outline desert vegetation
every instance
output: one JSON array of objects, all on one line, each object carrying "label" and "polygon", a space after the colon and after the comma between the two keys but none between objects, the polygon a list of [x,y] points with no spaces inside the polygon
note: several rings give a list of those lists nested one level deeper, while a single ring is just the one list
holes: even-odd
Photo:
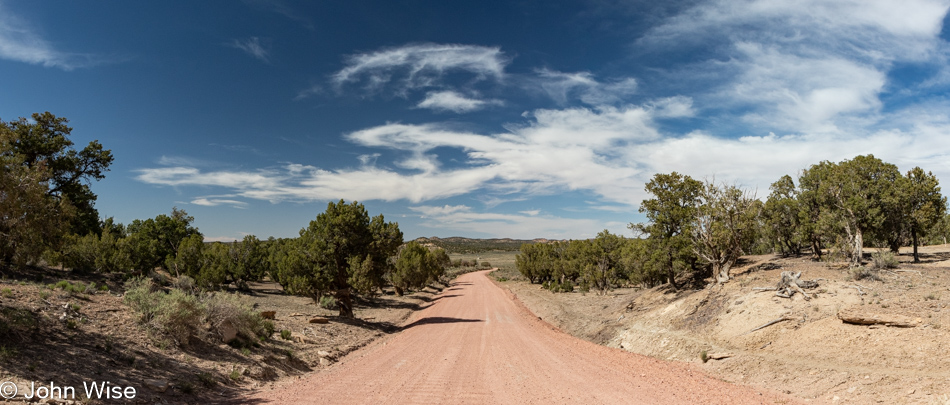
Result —
[{"label": "desert vegetation", "polygon": [[[638,237],[626,238],[604,231],[592,239],[522,245],[517,261],[518,269],[524,277],[553,291],[573,291],[576,286],[585,291],[593,288],[603,292],[614,286],[631,284],[651,287],[665,282],[676,289],[684,282],[702,285],[707,279],[720,284],[730,280],[730,271],[742,255],[772,253],[793,257],[807,252],[816,259],[847,262],[856,274],[864,274],[877,268],[894,266],[893,254],[902,246],[913,246],[914,262],[919,261],[917,246],[921,244],[946,243],[950,228],[946,197],[941,194],[938,178],[916,166],[903,175],[894,165],[868,155],[836,163],[824,161],[801,170],[797,185],[791,176],[785,175],[770,186],[771,192],[763,203],[751,190],[710,180],[700,181],[679,173],[657,174],[645,187],[652,197],[640,203],[640,211],[646,215],[647,222],[628,225]],[[868,265],[871,270],[865,270],[865,246],[886,249],[893,253],[875,252]]]},{"label": "desert vegetation", "polygon": [[[95,140],[80,149],[72,141],[67,119],[44,113],[0,123],[0,304],[0,367],[20,380],[72,380],[104,368],[101,362],[108,361],[110,378],[136,381],[156,396],[175,386],[174,395],[193,395],[197,387],[238,386],[295,375],[331,364],[338,357],[384,334],[399,330],[397,325],[437,291],[426,286],[443,280],[452,263],[445,251],[435,246],[404,242],[399,226],[379,215],[372,218],[360,202],[333,201],[293,238],[263,239],[250,235],[232,243],[206,242],[192,215],[174,206],[170,212],[124,224],[99,214],[92,186],[108,172],[114,155]],[[338,312],[338,322],[329,324],[330,310]],[[353,319],[361,314],[373,321]]]},{"label": "desert vegetation", "polygon": [[294,238],[261,240],[251,234],[233,243],[206,243],[192,216],[175,206],[171,212],[124,225],[109,218],[100,219],[95,203],[97,197],[90,188],[92,182],[103,178],[113,160],[112,153],[95,140],[79,151],[69,138],[71,131],[67,120],[47,112],[8,122],[0,121],[0,157],[3,161],[0,186],[0,270],[42,265],[57,266],[81,274],[110,274],[126,279],[149,277],[161,287],[172,287],[169,293],[213,291],[229,286],[245,291],[249,283],[268,278],[280,284],[286,292],[311,297],[316,302],[326,302],[330,296],[341,316],[353,317],[353,296],[378,294],[384,286],[392,285],[399,293],[411,289],[420,289],[441,277],[451,262],[443,249],[412,243],[405,245],[397,223],[387,222],[382,215],[371,217],[359,202],[333,202]]}]

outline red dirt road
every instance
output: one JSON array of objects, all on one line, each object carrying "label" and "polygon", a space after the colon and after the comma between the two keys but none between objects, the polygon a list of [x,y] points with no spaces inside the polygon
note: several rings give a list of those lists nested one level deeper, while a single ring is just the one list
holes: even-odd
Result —
[{"label": "red dirt road", "polygon": [[487,271],[462,275],[426,308],[415,315],[402,331],[351,354],[327,370],[278,389],[259,392],[247,402],[261,403],[404,404],[523,404],[527,403],[618,404],[747,404],[796,403],[792,399],[713,379],[684,365],[665,362],[581,340],[558,331],[529,312],[508,293],[486,278]]}]

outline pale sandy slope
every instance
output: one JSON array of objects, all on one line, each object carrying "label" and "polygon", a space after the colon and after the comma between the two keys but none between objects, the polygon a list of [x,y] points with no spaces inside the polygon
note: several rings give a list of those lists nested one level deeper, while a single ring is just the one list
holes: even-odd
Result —
[{"label": "pale sandy slope", "polygon": [[484,404],[564,403],[581,404],[730,404],[795,403],[795,400],[716,380],[690,368],[583,341],[556,330],[536,317],[486,277],[487,271],[462,275],[427,308],[417,313],[403,331],[351,354],[329,369],[279,389],[263,391],[246,401],[256,403],[415,404],[455,403]]}]

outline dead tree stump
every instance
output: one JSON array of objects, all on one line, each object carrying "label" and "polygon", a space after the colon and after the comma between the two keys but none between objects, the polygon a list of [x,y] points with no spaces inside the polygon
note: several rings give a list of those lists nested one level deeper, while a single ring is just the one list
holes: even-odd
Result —
[{"label": "dead tree stump", "polygon": [[811,297],[803,290],[805,289],[813,289],[819,286],[817,280],[800,280],[801,272],[795,273],[788,271],[783,271],[781,274],[781,278],[776,287],[776,295],[785,298],[790,298],[797,292],[801,293],[806,300],[810,300]]}]

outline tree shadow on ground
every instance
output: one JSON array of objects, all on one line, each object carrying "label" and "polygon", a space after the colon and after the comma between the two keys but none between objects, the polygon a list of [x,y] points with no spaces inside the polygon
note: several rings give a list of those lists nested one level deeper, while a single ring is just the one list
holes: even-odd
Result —
[{"label": "tree shadow on ground", "polygon": [[[933,263],[943,261],[950,260],[950,252],[925,253],[919,252],[918,256],[921,261],[915,264],[922,264]],[[911,261],[907,263],[912,263],[913,253],[903,253],[899,256],[907,256],[911,258]]]},{"label": "tree shadow on ground", "polygon": [[398,325],[388,322],[375,322],[357,318],[337,317],[332,317],[332,321],[358,327],[369,330],[373,330],[379,332],[389,334],[400,331],[401,329]]},{"label": "tree shadow on ground", "polygon": [[414,327],[423,325],[434,324],[459,323],[480,322],[484,321],[480,319],[469,319],[449,317],[425,317],[402,327],[401,330],[405,330]]}]

